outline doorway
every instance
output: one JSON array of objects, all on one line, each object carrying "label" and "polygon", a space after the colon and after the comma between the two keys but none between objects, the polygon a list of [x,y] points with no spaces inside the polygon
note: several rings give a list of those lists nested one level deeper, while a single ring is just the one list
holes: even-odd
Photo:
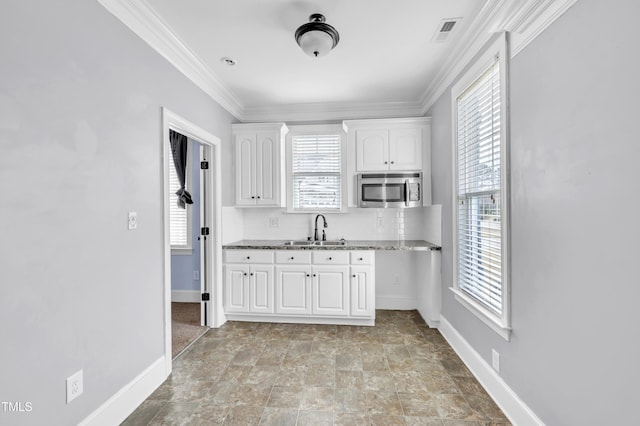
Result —
[{"label": "doorway", "polygon": [[183,169],[185,174],[185,189],[189,193],[192,203],[178,206],[176,193],[180,190],[180,182],[171,151],[167,155],[169,174],[169,198],[171,261],[171,308],[172,330],[172,358],[174,359],[207,331],[206,322],[201,307],[201,295],[207,292],[201,276],[206,266],[202,261],[204,257],[202,250],[205,236],[200,232],[206,225],[203,212],[209,195],[203,185],[204,174],[212,171],[208,169],[201,169],[202,165],[207,163],[203,145],[194,139],[178,136],[186,141],[187,147],[186,167]]},{"label": "doorway", "polygon": [[195,150],[191,150],[204,162],[200,171],[200,194],[201,198],[200,213],[200,241],[192,241],[200,246],[200,273],[198,277],[201,281],[199,296],[201,325],[208,327],[219,327],[225,320],[222,309],[221,294],[222,288],[221,204],[221,148],[220,139],[167,109],[163,107],[163,176],[164,216],[164,283],[165,361],[167,376],[172,371],[172,325],[171,246],[169,235],[170,219],[169,162],[167,156],[170,152],[169,130],[173,130],[200,144],[199,155]]}]

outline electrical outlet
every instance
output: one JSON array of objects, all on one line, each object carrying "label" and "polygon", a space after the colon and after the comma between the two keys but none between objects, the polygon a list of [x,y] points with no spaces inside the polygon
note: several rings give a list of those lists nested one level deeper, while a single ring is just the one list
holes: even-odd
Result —
[{"label": "electrical outlet", "polygon": [[270,217],[270,227],[274,228],[278,228],[279,226],[279,217]]},{"label": "electrical outlet", "polygon": [[394,274],[394,276],[393,285],[398,286],[400,285],[400,279],[399,274]]},{"label": "electrical outlet", "polygon": [[378,228],[382,228],[384,225],[383,219],[382,217],[378,217],[377,219],[376,217],[376,225]]},{"label": "electrical outlet", "polygon": [[492,349],[492,365],[493,369],[497,372],[500,372],[500,354],[494,349]]},{"label": "electrical outlet", "polygon": [[195,281],[199,281],[200,279],[200,272],[198,270],[194,270],[193,273],[193,280]]},{"label": "electrical outlet", "polygon": [[83,370],[80,370],[74,374],[66,379],[66,394],[67,404],[68,404],[83,393]]},{"label": "electrical outlet", "polygon": [[132,212],[128,212],[128,228],[129,230],[133,230],[137,229],[137,212],[131,211]]}]

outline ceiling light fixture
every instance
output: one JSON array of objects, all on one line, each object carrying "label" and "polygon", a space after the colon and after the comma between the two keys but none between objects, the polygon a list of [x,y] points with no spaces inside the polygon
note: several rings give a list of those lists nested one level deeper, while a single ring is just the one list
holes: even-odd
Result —
[{"label": "ceiling light fixture", "polygon": [[325,23],[325,17],[321,14],[316,13],[309,16],[309,22],[300,26],[295,33],[295,38],[298,44],[307,55],[314,57],[324,56],[338,44],[339,40],[339,35],[336,29],[332,26]]},{"label": "ceiling light fixture", "polygon": [[223,57],[220,61],[229,66],[232,66],[236,65],[237,62],[233,59],[228,57]]}]

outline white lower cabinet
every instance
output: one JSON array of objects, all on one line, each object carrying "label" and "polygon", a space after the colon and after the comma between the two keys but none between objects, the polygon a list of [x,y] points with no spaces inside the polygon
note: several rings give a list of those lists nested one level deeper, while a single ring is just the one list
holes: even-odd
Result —
[{"label": "white lower cabinet", "polygon": [[372,325],[375,317],[375,271],[373,251],[292,250],[280,251],[265,251],[261,254],[254,251],[228,250],[225,258],[227,262],[242,262],[243,264],[225,263],[225,312],[230,319],[263,321]]},{"label": "white lower cabinet", "polygon": [[278,314],[284,314],[307,315],[311,314],[310,268],[307,266],[292,266],[286,265],[282,266],[278,265],[276,268],[276,285],[275,298],[276,296],[275,311]]},{"label": "white lower cabinet", "polygon": [[375,314],[375,297],[373,289],[374,271],[371,266],[351,266],[350,270],[351,274],[350,287],[351,292],[350,299],[351,315],[355,317],[369,317]]},{"label": "white lower cabinet", "polygon": [[273,280],[274,267],[270,265],[238,265],[229,264],[225,266],[225,312],[248,313],[274,313]]},{"label": "white lower cabinet", "polygon": [[350,313],[350,307],[349,300],[350,296],[348,275],[349,273],[349,266],[312,266],[312,314],[317,315],[325,315],[348,316]]}]

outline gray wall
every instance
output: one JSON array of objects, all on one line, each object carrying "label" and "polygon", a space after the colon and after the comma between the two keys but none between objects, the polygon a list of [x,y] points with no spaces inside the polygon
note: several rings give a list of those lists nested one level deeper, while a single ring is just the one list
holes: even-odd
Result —
[{"label": "gray wall", "polygon": [[[223,139],[223,164],[228,164],[232,117],[96,2],[83,0],[39,1],[4,0],[0,23],[0,321],[2,325],[2,350],[0,354],[0,401],[31,402],[34,411],[11,415],[0,410],[0,424],[77,424],[163,354],[163,215],[161,179],[161,106],[165,106]],[[82,368],[84,372],[84,394],[67,406],[65,402],[65,378]],[[138,211],[139,227],[134,231],[127,231],[127,211]],[[230,188],[223,186],[225,203],[231,204]],[[231,169],[222,170],[225,181],[232,181]]]},{"label": "gray wall", "polygon": [[[451,102],[449,89],[433,107],[433,201],[443,205],[443,315],[490,365],[492,347],[501,352],[501,377],[547,425],[583,425],[630,424],[637,421],[640,344],[638,336],[640,290],[638,272],[640,230],[637,217],[640,206],[636,185],[640,182],[640,147],[637,136],[640,63],[638,53],[640,5],[634,0],[609,3],[596,0],[581,0],[512,60],[511,73],[512,331],[511,343],[504,341],[455,301],[448,287],[452,286],[451,182]],[[605,23],[615,22],[615,29],[605,29]]]}]

